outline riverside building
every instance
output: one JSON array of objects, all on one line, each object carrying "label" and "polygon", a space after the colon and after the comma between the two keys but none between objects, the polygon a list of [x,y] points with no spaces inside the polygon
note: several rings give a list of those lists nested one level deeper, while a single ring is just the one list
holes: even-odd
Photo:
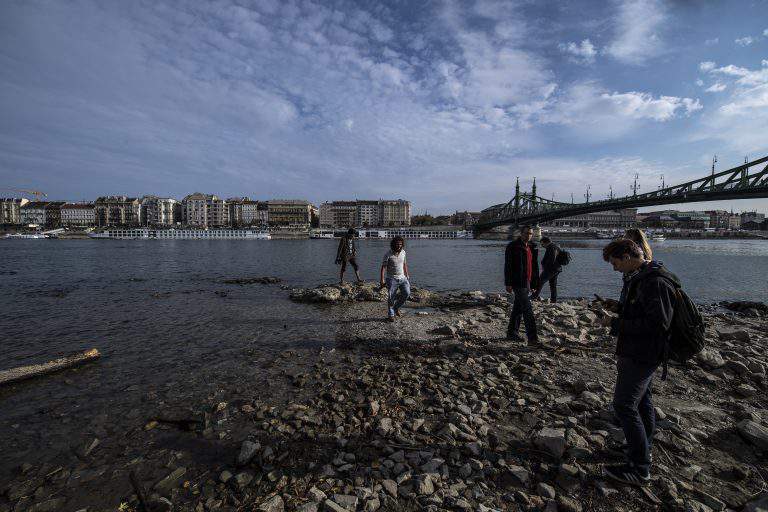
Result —
[{"label": "riverside building", "polygon": [[324,228],[371,227],[379,226],[384,227],[406,227],[411,225],[411,206],[409,201],[399,200],[357,200],[353,201],[335,201],[323,203],[320,208],[320,226]]},{"label": "riverside building", "polygon": [[105,196],[99,198],[94,202],[95,222],[98,227],[119,226],[139,226],[141,219],[141,204],[139,198],[132,198],[125,196]]},{"label": "riverside building", "polygon": [[182,221],[184,225],[192,227],[208,228],[225,227],[230,224],[229,207],[225,201],[212,194],[204,194],[197,192],[185,197],[182,201]]},{"label": "riverside building", "polygon": [[308,201],[304,200],[277,199],[267,201],[268,209],[268,220],[269,226],[282,227],[294,227],[304,229],[308,229],[312,220],[312,206]]},{"label": "riverside building", "polygon": [[626,228],[635,227],[637,220],[637,208],[626,208],[628,209],[615,210],[591,213],[562,218],[555,220],[547,225],[557,227],[607,228]]},{"label": "riverside building", "polygon": [[141,200],[141,226],[172,226],[181,222],[181,204],[178,200],[171,198],[162,198],[150,195],[144,196]]},{"label": "riverside building", "polygon": [[46,208],[50,202],[44,201],[32,201],[27,203],[20,208],[20,223],[23,225],[28,225],[41,227],[47,225],[48,211]]},{"label": "riverside building", "polygon": [[0,198],[0,225],[18,225],[22,223],[21,218],[21,208],[29,202],[29,200],[25,198]]},{"label": "riverside building", "polygon": [[71,227],[84,228],[92,226],[95,224],[95,214],[94,205],[89,203],[66,203],[61,206],[60,212],[61,220],[61,226],[66,227]]}]

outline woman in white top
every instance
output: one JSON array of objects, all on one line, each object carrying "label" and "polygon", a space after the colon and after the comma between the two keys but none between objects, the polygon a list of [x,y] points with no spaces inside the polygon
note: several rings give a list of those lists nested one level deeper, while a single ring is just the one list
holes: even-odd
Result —
[{"label": "woman in white top", "polygon": [[404,249],[405,242],[402,236],[397,236],[392,239],[390,246],[391,250],[387,252],[383,259],[380,271],[380,283],[382,287],[386,286],[388,291],[388,315],[387,320],[393,322],[395,316],[400,316],[400,309],[406,302],[410,294],[409,273],[406,258],[406,253]]}]

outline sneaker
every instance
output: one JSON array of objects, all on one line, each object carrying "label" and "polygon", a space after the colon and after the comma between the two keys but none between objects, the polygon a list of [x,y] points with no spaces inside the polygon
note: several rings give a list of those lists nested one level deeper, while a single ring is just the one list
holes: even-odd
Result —
[{"label": "sneaker", "polygon": [[399,309],[396,309],[395,311],[395,315],[398,317],[402,316]]},{"label": "sneaker", "polygon": [[604,466],[603,471],[604,476],[612,480],[634,486],[642,486],[647,485],[650,480],[650,474],[647,473],[643,474],[636,468],[628,464],[620,464],[622,465]]},{"label": "sneaker", "polygon": [[396,319],[392,316],[388,316],[386,320],[388,322],[394,322],[395,320]]}]

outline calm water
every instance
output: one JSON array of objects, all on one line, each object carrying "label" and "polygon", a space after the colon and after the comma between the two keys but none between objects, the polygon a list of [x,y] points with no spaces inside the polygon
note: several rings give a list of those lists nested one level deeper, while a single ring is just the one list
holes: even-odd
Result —
[{"label": "calm water", "polygon": [[[81,422],[98,415],[116,415],[115,410],[145,409],[148,389],[157,393],[158,399],[172,401],[185,393],[189,402],[260,378],[256,360],[289,348],[313,350],[334,345],[335,319],[321,308],[290,303],[286,291],[275,285],[228,286],[221,281],[227,278],[270,275],[280,277],[288,286],[307,286],[336,281],[338,268],[334,263],[336,240],[270,241],[172,241],[0,240],[0,369],[47,360],[68,352],[97,346],[105,357],[79,372],[69,372],[0,390],[0,435],[9,444],[0,468],[65,449],[89,428]],[[673,241],[655,245],[655,255],[681,277],[689,293],[701,303],[733,299],[767,301],[768,295],[768,241]],[[501,291],[504,242],[465,240],[412,240],[406,245],[413,284],[437,290],[472,290]],[[621,279],[601,258],[602,241],[564,242],[574,259],[560,278],[561,296],[617,296]],[[387,240],[360,241],[359,260],[364,279],[377,279],[380,259],[388,248]]]}]

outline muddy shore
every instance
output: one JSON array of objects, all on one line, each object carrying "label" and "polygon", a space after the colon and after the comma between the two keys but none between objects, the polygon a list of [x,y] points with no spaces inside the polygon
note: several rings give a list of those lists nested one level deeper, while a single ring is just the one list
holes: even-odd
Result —
[{"label": "muddy shore", "polygon": [[41,453],[0,476],[0,512],[19,511],[134,510],[304,510],[562,510],[758,510],[754,503],[768,501],[768,398],[766,380],[768,365],[768,321],[759,306],[732,313],[710,308],[707,313],[708,348],[687,368],[671,367],[668,381],[655,380],[654,396],[659,422],[654,451],[653,481],[646,491],[610,484],[601,477],[601,465],[620,460],[621,431],[614,424],[609,404],[615,376],[614,342],[600,322],[610,304],[586,300],[535,304],[544,346],[504,341],[508,304],[504,296],[471,292],[446,296],[419,290],[395,323],[385,323],[381,292],[371,285],[286,291],[286,296],[327,313],[333,343],[264,355],[254,346],[240,355],[252,364],[253,382],[237,382],[212,372],[205,378],[222,383],[206,397],[190,401],[188,390],[145,391],[141,407],[88,419],[80,434],[55,453]]}]

